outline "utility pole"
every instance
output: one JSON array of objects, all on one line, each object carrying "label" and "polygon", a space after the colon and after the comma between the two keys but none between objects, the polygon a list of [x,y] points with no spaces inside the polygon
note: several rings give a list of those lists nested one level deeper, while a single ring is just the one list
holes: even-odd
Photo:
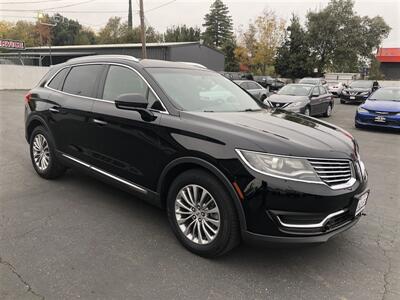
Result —
[{"label": "utility pole", "polygon": [[128,17],[128,26],[129,30],[132,30],[133,28],[132,11],[132,0],[129,0]]},{"label": "utility pole", "polygon": [[140,15],[141,33],[142,51],[142,59],[146,59],[147,58],[146,45],[146,36],[144,16],[143,1],[144,0],[139,0],[140,2]]}]

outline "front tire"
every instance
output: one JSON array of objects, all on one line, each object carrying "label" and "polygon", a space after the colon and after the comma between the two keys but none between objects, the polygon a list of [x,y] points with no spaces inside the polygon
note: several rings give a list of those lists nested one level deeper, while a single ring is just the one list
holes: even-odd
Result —
[{"label": "front tire", "polygon": [[330,103],[327,108],[324,114],[322,115],[325,117],[330,117],[332,114],[332,104]]},{"label": "front tire", "polygon": [[193,169],[183,173],[176,178],[169,189],[167,199],[167,208],[168,218],[174,233],[183,246],[192,252],[201,256],[210,258],[219,256],[227,252],[240,243],[240,235],[239,222],[233,202],[233,200],[222,183],[215,177],[211,174],[201,169]]},{"label": "front tire", "polygon": [[38,175],[46,179],[53,179],[57,178],[61,176],[65,173],[66,168],[59,162],[55,154],[55,147],[52,138],[45,128],[41,126],[37,126],[33,131],[30,138],[30,154],[33,166]]}]

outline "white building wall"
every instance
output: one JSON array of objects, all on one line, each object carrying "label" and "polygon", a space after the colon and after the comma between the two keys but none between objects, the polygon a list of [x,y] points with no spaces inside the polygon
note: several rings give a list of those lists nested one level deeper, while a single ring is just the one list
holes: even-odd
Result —
[{"label": "white building wall", "polygon": [[48,71],[49,67],[26,66],[16,65],[0,65],[0,90],[9,89],[30,89],[37,85],[40,80]]}]

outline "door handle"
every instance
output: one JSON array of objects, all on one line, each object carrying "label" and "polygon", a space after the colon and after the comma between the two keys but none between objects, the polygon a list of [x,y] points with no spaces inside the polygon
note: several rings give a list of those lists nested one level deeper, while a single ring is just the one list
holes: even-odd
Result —
[{"label": "door handle", "polygon": [[49,111],[55,113],[59,113],[60,112],[58,108],[56,107],[51,107],[50,106]]},{"label": "door handle", "polygon": [[97,119],[93,119],[93,122],[99,125],[107,125],[108,123],[108,122],[101,120]]}]

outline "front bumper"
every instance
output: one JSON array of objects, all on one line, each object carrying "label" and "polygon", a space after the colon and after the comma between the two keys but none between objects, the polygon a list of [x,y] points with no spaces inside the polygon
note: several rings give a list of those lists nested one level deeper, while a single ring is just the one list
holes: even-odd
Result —
[{"label": "front bumper", "polygon": [[260,174],[246,167],[247,171],[252,175],[252,179],[246,176],[236,179],[245,196],[242,204],[246,222],[246,229],[242,232],[244,239],[274,242],[295,243],[314,243],[323,242],[354,225],[360,217],[361,213],[355,213],[360,197],[369,191],[367,185],[367,173],[357,171],[353,183],[336,189],[326,185],[291,181]]},{"label": "front bumper", "polygon": [[[380,115],[372,113],[358,113],[357,111],[355,118],[355,125],[361,127],[366,127],[385,128],[396,129],[396,130],[400,129],[400,116],[398,115]],[[378,116],[378,118],[382,121],[376,121]]]},{"label": "front bumper", "polygon": [[341,93],[340,95],[340,99],[348,103],[361,103],[365,101],[368,98],[369,94],[365,95],[355,95],[345,94]]},{"label": "front bumper", "polygon": [[333,231],[323,234],[319,235],[307,236],[274,236],[258,234],[247,231],[242,231],[242,237],[244,241],[248,243],[261,244],[277,243],[280,244],[303,244],[322,243],[326,242],[335,236],[349,229],[355,225],[359,220],[361,216],[360,215],[347,224]]}]

